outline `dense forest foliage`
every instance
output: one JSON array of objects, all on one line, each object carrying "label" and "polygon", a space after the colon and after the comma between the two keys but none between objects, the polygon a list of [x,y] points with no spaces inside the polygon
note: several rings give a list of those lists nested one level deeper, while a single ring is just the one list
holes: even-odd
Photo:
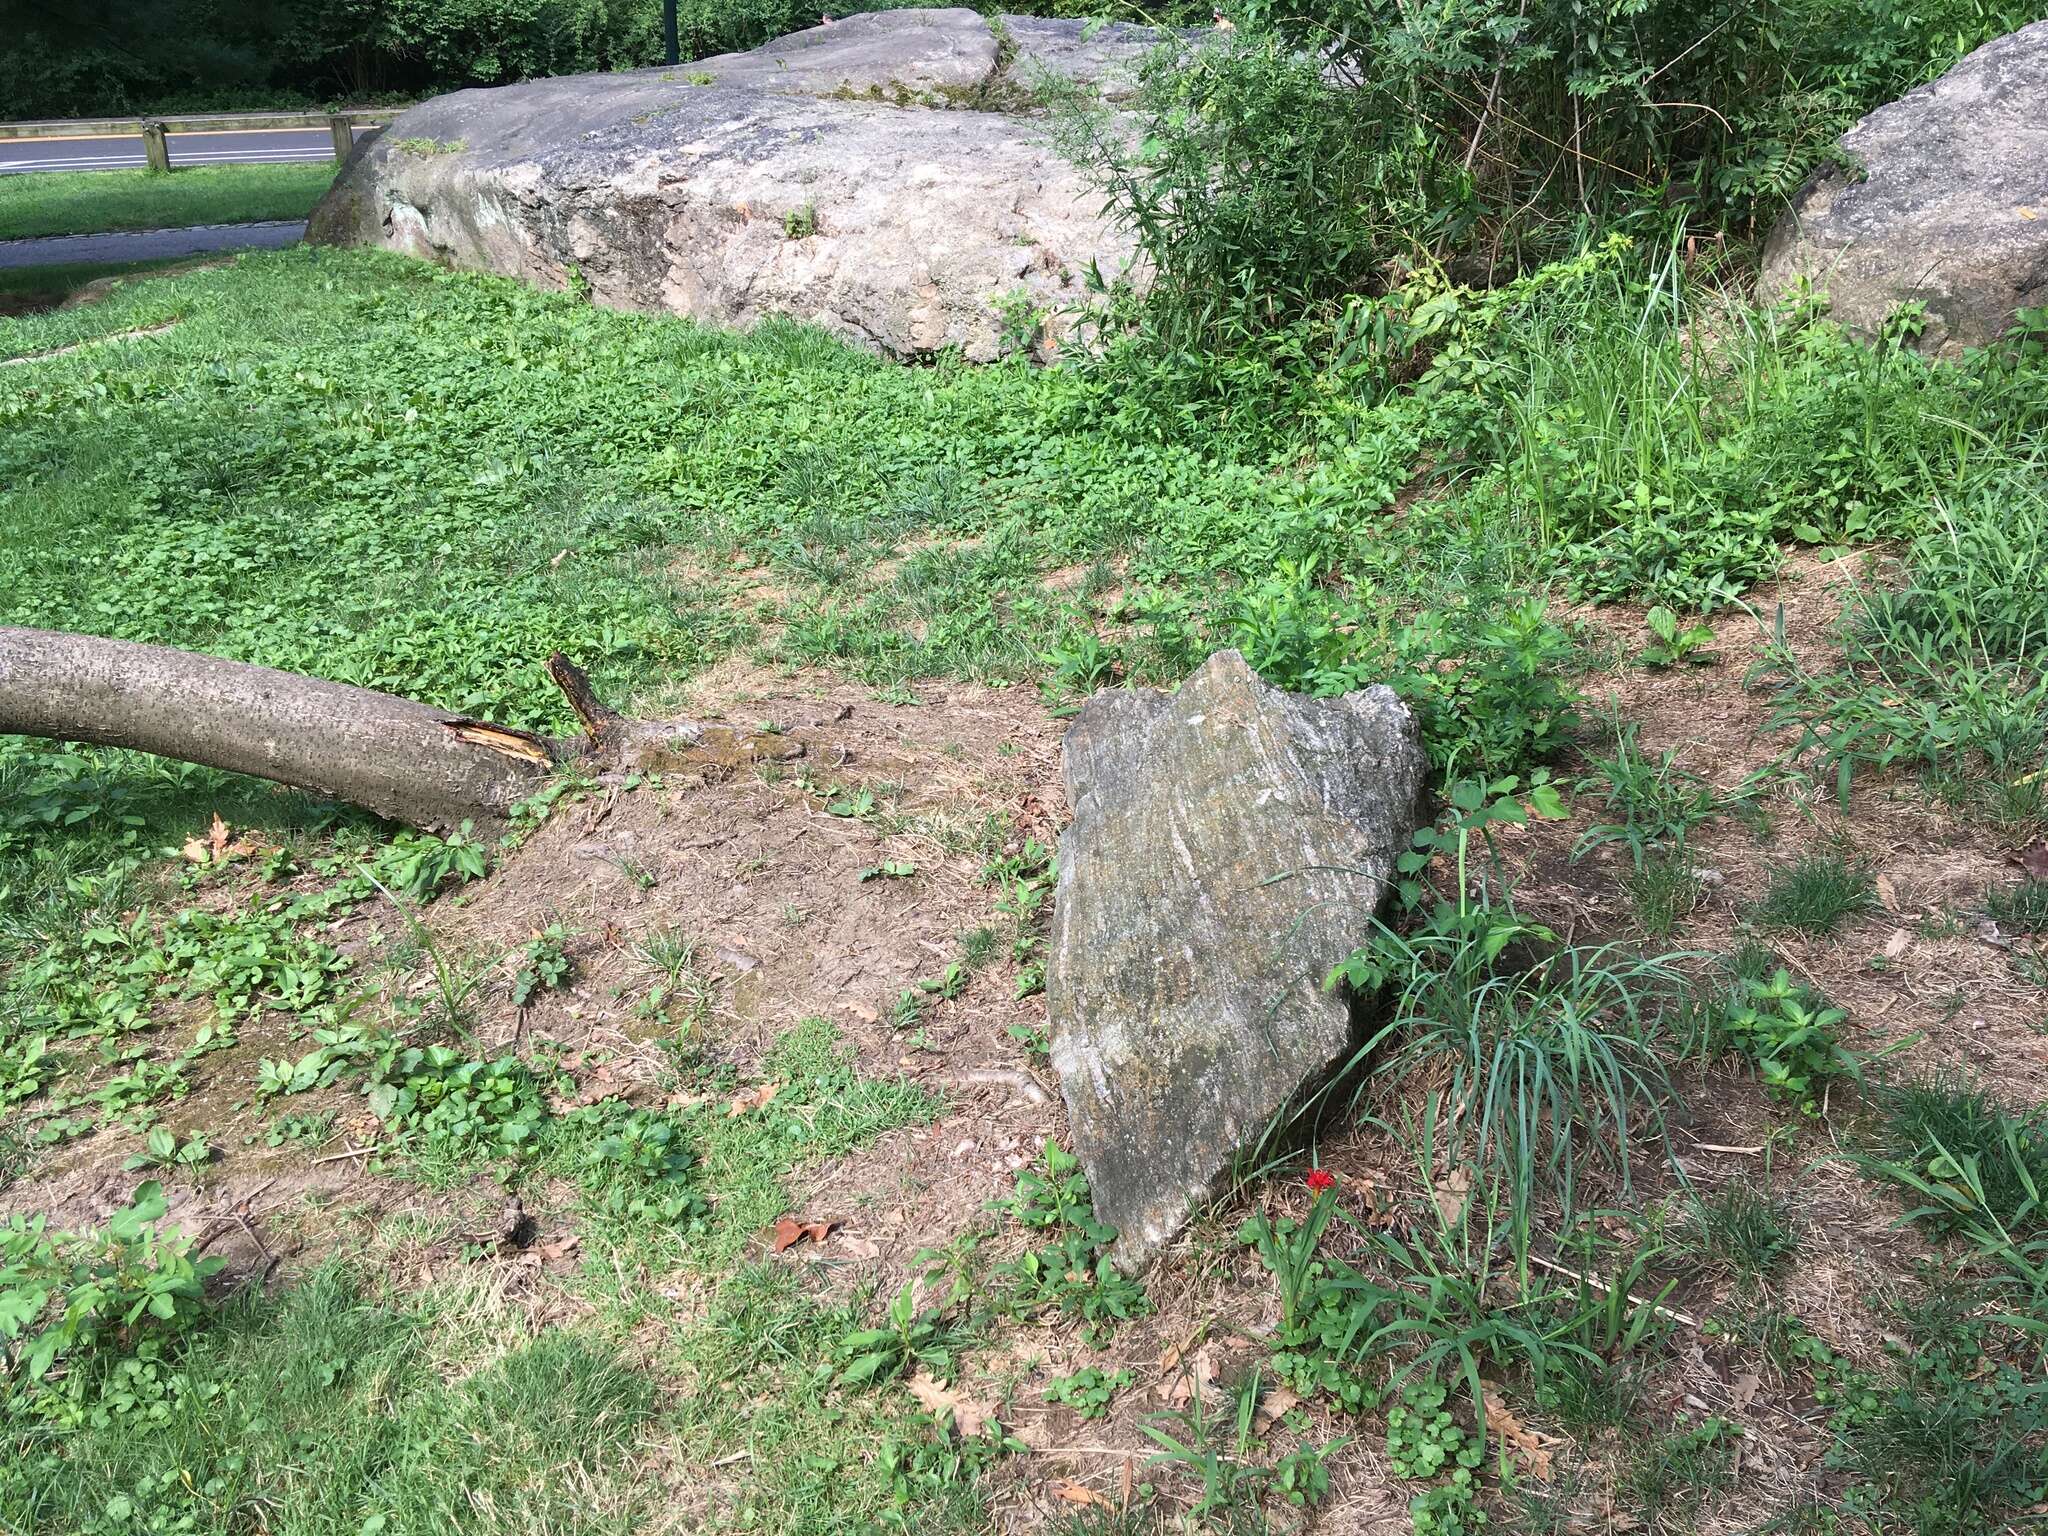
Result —
[{"label": "dense forest foliage", "polygon": [[[348,100],[506,82],[527,77],[660,63],[662,55],[662,0],[159,0],[0,0],[0,119]],[[788,30],[817,23],[823,8],[814,0],[681,0],[679,37],[686,56],[749,47]]]},{"label": "dense forest foliage", "polygon": [[[1605,0],[1591,5],[1565,0],[1234,0],[1222,7],[1240,30],[1315,43],[1369,83],[1434,78],[1439,99],[1415,121],[1416,133],[1488,119],[1497,155],[1505,144],[1585,143],[1592,172],[1651,172],[1674,145],[1710,143],[1745,129],[1753,141],[1745,160],[1714,159],[1707,171],[1738,191],[1778,189],[1790,168],[1833,137],[1837,119],[1931,75],[1973,45],[2038,17],[2040,0]],[[662,0],[0,0],[0,119],[358,99],[660,62]],[[685,57],[745,48],[832,14],[884,8],[888,0],[681,0],[677,19]],[[1030,13],[1093,14],[1164,23],[1209,22],[1211,6],[1191,1],[1016,0],[994,8]]]}]

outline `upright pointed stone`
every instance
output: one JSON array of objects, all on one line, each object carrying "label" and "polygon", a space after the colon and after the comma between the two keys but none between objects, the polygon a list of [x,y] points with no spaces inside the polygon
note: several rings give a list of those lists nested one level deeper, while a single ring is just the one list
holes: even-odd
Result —
[{"label": "upright pointed stone", "polygon": [[1061,842],[1048,985],[1053,1061],[1061,1079],[1074,1149],[1085,1165],[1099,1218],[1119,1228],[1118,1263],[1141,1269],[1277,1114],[1345,1055],[1351,1043],[1348,1001],[1322,987],[1326,972],[1364,941],[1417,823],[1426,766],[1411,712],[1383,685],[1325,700],[1268,687],[1234,650],[1215,654],[1176,692],[1102,691],[1085,705],[1064,739],[1064,776],[1074,820]]}]

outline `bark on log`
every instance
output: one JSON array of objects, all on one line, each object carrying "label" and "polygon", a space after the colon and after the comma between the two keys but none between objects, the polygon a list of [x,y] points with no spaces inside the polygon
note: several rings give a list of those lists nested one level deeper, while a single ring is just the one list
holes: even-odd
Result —
[{"label": "bark on log", "polygon": [[[396,696],[175,649],[81,635],[0,626],[0,732],[131,748],[311,790],[422,828],[445,830],[467,819],[487,826],[502,822],[516,803],[537,790],[557,764],[577,756],[583,745],[473,720]],[[582,685],[580,708],[597,706],[580,674],[563,660],[559,665]]]}]

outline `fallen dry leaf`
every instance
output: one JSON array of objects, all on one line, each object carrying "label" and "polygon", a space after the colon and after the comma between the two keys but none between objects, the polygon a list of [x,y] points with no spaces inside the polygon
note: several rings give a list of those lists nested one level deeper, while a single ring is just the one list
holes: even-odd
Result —
[{"label": "fallen dry leaf", "polygon": [[735,1118],[750,1111],[763,1108],[775,1098],[781,1086],[773,1082],[761,1084],[755,1089],[742,1092],[732,1099],[727,1110],[727,1118]]},{"label": "fallen dry leaf", "polygon": [[998,1406],[992,1402],[969,1398],[956,1389],[946,1387],[926,1371],[920,1370],[906,1383],[911,1395],[936,1418],[943,1422],[949,1420],[963,1438],[977,1438],[996,1416]]},{"label": "fallen dry leaf", "polygon": [[1444,1222],[1448,1225],[1455,1225],[1462,1219],[1471,1184],[1469,1171],[1460,1166],[1434,1187],[1432,1194]]},{"label": "fallen dry leaf", "polygon": [[1051,1483],[1049,1490],[1054,1497],[1065,1502],[1083,1506],[1114,1507],[1114,1502],[1108,1496],[1082,1484],[1064,1481]]},{"label": "fallen dry leaf", "polygon": [[1171,1406],[1177,1409],[1186,1407],[1198,1395],[1207,1398],[1219,1372],[1213,1346],[1205,1344],[1187,1362],[1186,1367],[1174,1380],[1167,1392],[1167,1400]]},{"label": "fallen dry leaf", "polygon": [[776,1221],[773,1228],[772,1249],[778,1254],[801,1242],[823,1243],[839,1223],[827,1221],[804,1222],[786,1214]]},{"label": "fallen dry leaf", "polygon": [[1489,1431],[1497,1435],[1514,1450],[1523,1462],[1527,1472],[1543,1482],[1552,1478],[1552,1456],[1542,1437],[1522,1423],[1509,1407],[1497,1389],[1489,1387],[1483,1391],[1484,1412]]},{"label": "fallen dry leaf", "polygon": [[1757,1395],[1761,1387],[1760,1377],[1755,1372],[1746,1372],[1736,1377],[1729,1385],[1730,1406],[1737,1412],[1744,1410]]},{"label": "fallen dry leaf", "polygon": [[1885,944],[1883,952],[1886,959],[1897,959],[1910,947],[1912,936],[1909,930],[1900,927],[1894,931]]},{"label": "fallen dry leaf", "polygon": [[[578,1083],[573,1093],[550,1095],[550,1108],[552,1113],[563,1114],[576,1108],[600,1103],[609,1099],[625,1097],[627,1087],[617,1080],[610,1066],[600,1065]],[[565,1059],[563,1065],[568,1068],[571,1064]]]},{"label": "fallen dry leaf", "polygon": [[1875,878],[1875,889],[1881,904],[1889,912],[1897,915],[1902,909],[1893,883],[1888,876],[1880,873]]},{"label": "fallen dry leaf", "polygon": [[1301,1400],[1298,1394],[1284,1386],[1278,1386],[1265,1393],[1259,1400],[1257,1411],[1265,1427],[1279,1420],[1289,1411],[1298,1405]]},{"label": "fallen dry leaf", "polygon": [[261,845],[246,833],[240,838],[232,838],[229,827],[216,811],[212,816],[210,829],[203,838],[194,838],[184,843],[181,853],[187,861],[201,866],[216,865],[251,856],[261,851]]}]

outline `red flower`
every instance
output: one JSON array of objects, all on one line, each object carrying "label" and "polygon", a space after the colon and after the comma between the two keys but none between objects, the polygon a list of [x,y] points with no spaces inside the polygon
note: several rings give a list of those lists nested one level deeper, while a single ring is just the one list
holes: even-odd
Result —
[{"label": "red flower", "polygon": [[1320,1167],[1308,1172],[1304,1181],[1308,1189],[1313,1193],[1319,1195],[1335,1187],[1336,1181],[1333,1175]]}]

